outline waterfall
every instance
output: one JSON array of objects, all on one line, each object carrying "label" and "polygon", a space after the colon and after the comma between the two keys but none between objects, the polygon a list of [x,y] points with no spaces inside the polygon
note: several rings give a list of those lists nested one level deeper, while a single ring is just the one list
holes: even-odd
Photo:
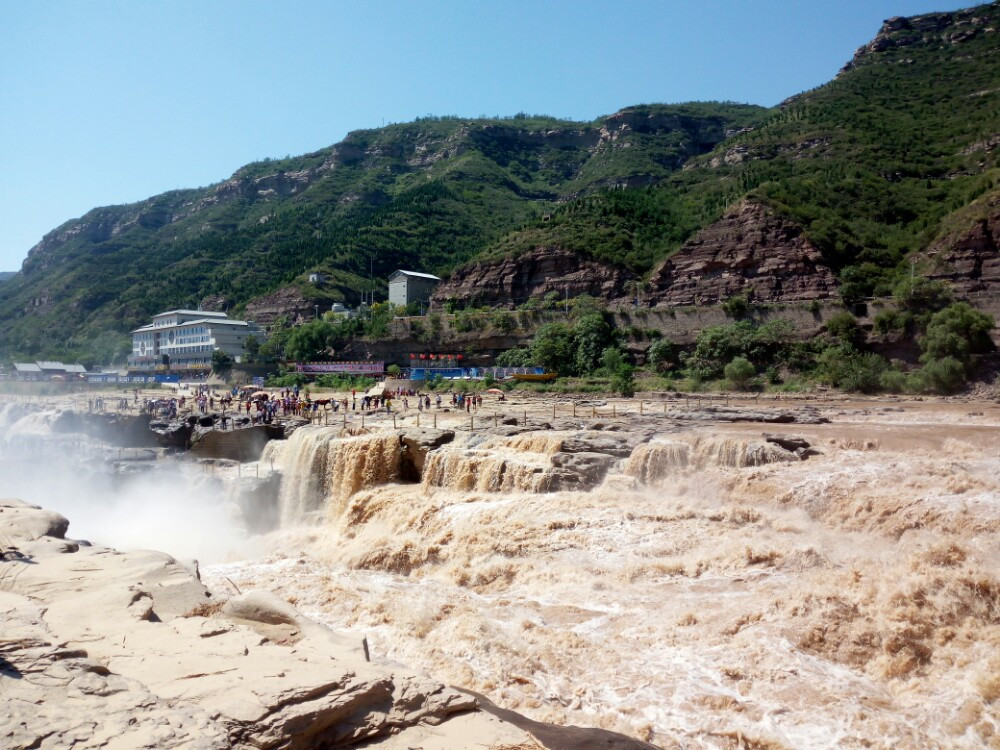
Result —
[{"label": "waterfall", "polygon": [[724,468],[742,468],[778,462],[799,461],[795,454],[771,443],[735,438],[709,438],[697,437],[690,441],[672,440],[655,441],[637,446],[625,464],[625,473],[638,479],[646,484],[654,484],[668,477],[689,469],[702,470],[715,467]]}]

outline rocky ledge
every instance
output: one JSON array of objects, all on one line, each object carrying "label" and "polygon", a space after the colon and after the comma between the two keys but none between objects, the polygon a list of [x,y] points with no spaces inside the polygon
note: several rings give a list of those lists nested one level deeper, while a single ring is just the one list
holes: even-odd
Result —
[{"label": "rocky ledge", "polygon": [[249,592],[223,601],[200,583],[196,564],[185,565],[158,551],[123,552],[66,539],[68,521],[60,515],[14,500],[0,500],[0,692],[4,708],[0,713],[0,746],[7,748],[181,748],[333,748],[359,743],[389,749],[407,747],[442,748],[649,747],[643,744],[601,732],[542,725],[479,703],[475,697],[393,665],[370,662],[366,643],[360,637],[338,634],[301,616],[291,605],[266,592]]},{"label": "rocky ledge", "polygon": [[723,302],[735,295],[747,295],[760,302],[798,301],[829,298],[835,294],[836,282],[833,272],[825,265],[821,253],[805,236],[801,227],[779,215],[762,203],[746,200],[728,210],[722,218],[699,232],[652,273],[650,299],[659,306],[705,305]]},{"label": "rocky ledge", "polygon": [[995,292],[1000,286],[1000,198],[994,197],[989,206],[989,215],[972,223],[963,231],[945,237],[933,244],[927,253],[933,264],[929,277],[951,282],[962,296]]},{"label": "rocky ledge", "polygon": [[432,301],[432,307],[440,308],[451,298],[471,303],[495,306],[511,306],[554,292],[561,296],[575,297],[583,294],[606,299],[624,297],[627,282],[634,278],[633,274],[619,267],[593,259],[567,249],[548,247],[538,247],[520,255],[478,261],[458,269],[436,289]]}]

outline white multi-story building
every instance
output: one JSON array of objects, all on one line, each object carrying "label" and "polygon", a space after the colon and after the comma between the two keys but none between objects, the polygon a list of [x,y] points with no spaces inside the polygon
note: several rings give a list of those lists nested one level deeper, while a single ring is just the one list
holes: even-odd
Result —
[{"label": "white multi-story building", "polygon": [[233,357],[239,363],[244,355],[244,342],[251,335],[263,342],[264,334],[255,324],[244,321],[229,319],[226,313],[178,309],[165,312],[154,316],[151,324],[144,326],[133,331],[133,348],[129,363],[132,368],[145,369],[168,364],[172,369],[205,368],[211,365],[214,350],[221,350]]}]

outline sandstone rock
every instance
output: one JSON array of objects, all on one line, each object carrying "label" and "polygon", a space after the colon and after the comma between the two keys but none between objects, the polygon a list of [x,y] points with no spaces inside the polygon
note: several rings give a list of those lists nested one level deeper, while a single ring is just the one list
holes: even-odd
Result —
[{"label": "sandstone rock", "polygon": [[403,477],[415,481],[419,479],[422,474],[428,453],[454,440],[455,431],[432,428],[410,428],[399,432],[400,438],[404,448],[402,459],[401,473]]},{"label": "sandstone rock", "polygon": [[828,298],[835,295],[836,281],[832,271],[825,264],[819,251],[804,235],[801,227],[778,215],[770,208],[756,201],[747,200],[730,209],[720,220],[699,232],[652,273],[650,298],[656,306],[704,305],[721,303],[736,295],[747,295],[760,302],[798,301]]},{"label": "sandstone rock", "polygon": [[929,248],[927,255],[931,258],[934,267],[927,274],[930,278],[951,282],[960,296],[995,293],[1000,287],[1000,196],[992,201],[989,216],[976,221],[964,231],[940,239]]},{"label": "sandstone rock", "polygon": [[[121,552],[95,546],[80,547],[76,554],[45,554],[42,546],[33,560],[0,560],[0,622],[0,685],[4,690],[0,722],[0,744],[5,748],[87,749],[94,748],[187,748],[199,750],[336,747],[415,733],[429,747],[540,748],[529,733],[494,717],[451,719],[476,710],[475,698],[395,666],[369,664],[360,637],[338,634],[305,618],[272,594],[250,591],[221,607],[196,577],[169,556],[154,552]],[[61,537],[66,520],[25,503],[0,502],[0,539],[20,538],[47,529]]]},{"label": "sandstone rock", "polygon": [[539,247],[523,254],[495,259],[478,261],[458,269],[435,290],[431,303],[433,308],[440,309],[446,300],[453,298],[467,303],[509,307],[554,292],[561,296],[575,297],[584,294],[606,299],[624,297],[627,282],[635,278],[634,274],[616,266],[596,260],[567,249],[548,247]]}]

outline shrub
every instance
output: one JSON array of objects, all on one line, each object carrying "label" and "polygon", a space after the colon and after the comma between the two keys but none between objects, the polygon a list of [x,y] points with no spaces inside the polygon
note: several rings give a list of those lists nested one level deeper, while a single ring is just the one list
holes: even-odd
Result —
[{"label": "shrub", "polygon": [[574,363],[576,372],[580,374],[586,374],[595,370],[604,351],[613,342],[613,330],[601,312],[590,312],[577,320],[573,328],[573,337],[576,350]]},{"label": "shrub", "polygon": [[900,309],[907,310],[915,313],[940,310],[949,304],[952,300],[952,293],[950,287],[941,281],[928,279],[922,276],[906,277],[895,285],[893,295]]},{"label": "shrub", "polygon": [[676,350],[674,344],[668,339],[660,339],[653,342],[647,351],[647,360],[654,369],[662,372],[671,364],[676,363]]},{"label": "shrub", "polygon": [[745,390],[749,383],[756,374],[756,369],[750,361],[743,357],[737,357],[724,367],[724,376],[734,388],[741,390]]},{"label": "shrub", "polygon": [[749,300],[745,295],[735,295],[722,304],[722,308],[726,315],[735,319],[745,318],[749,313],[751,308]]},{"label": "shrub", "polygon": [[911,315],[900,311],[894,308],[887,308],[876,314],[873,320],[873,327],[876,332],[884,336],[892,332],[901,332],[906,329],[911,319]]},{"label": "shrub", "polygon": [[911,375],[908,384],[912,390],[919,392],[926,392],[946,394],[957,392],[965,386],[965,368],[962,362],[953,357],[943,357],[945,358],[930,361],[919,370]]},{"label": "shrub", "polygon": [[989,334],[994,324],[993,318],[973,308],[965,302],[959,302],[951,305],[934,314],[928,324],[926,334],[919,342],[924,352],[922,360],[926,362],[951,357],[967,365],[972,354],[988,351],[992,344]]},{"label": "shrub", "polygon": [[[624,397],[633,397],[635,392],[634,369],[631,365],[623,363],[614,371],[611,380],[611,388]],[[612,352],[618,350],[608,350]]]},{"label": "shrub", "polygon": [[886,360],[874,353],[860,353],[844,345],[837,345],[827,348],[820,356],[820,366],[831,384],[846,391],[868,393],[878,392],[881,387],[881,376],[887,367]]},{"label": "shrub", "polygon": [[504,333],[508,333],[516,328],[517,324],[513,315],[506,311],[498,310],[492,314],[491,319],[492,326],[497,330]]},{"label": "shrub", "polygon": [[850,313],[846,311],[842,311],[837,313],[829,318],[826,324],[826,328],[828,335],[845,343],[854,346],[861,340],[861,331],[856,318]]},{"label": "shrub", "polygon": [[391,377],[398,377],[401,373],[401,369],[398,365],[394,364],[389,364],[386,369],[387,374]]},{"label": "shrub", "polygon": [[614,347],[609,347],[603,350],[600,360],[602,369],[610,375],[614,375],[623,365],[627,364],[621,351]]},{"label": "shrub", "polygon": [[881,373],[879,380],[881,388],[885,391],[892,393],[901,393],[907,388],[907,378],[905,374],[898,370],[888,369]]},{"label": "shrub", "polygon": [[550,323],[543,326],[537,331],[531,346],[531,358],[534,364],[544,367],[548,371],[556,372],[561,375],[571,374],[574,364],[575,350],[573,333],[569,327],[562,323]]},{"label": "shrub", "polygon": [[502,367],[526,367],[532,364],[531,359],[531,351],[527,348],[514,348],[503,352],[496,357],[495,361],[497,366]]}]

